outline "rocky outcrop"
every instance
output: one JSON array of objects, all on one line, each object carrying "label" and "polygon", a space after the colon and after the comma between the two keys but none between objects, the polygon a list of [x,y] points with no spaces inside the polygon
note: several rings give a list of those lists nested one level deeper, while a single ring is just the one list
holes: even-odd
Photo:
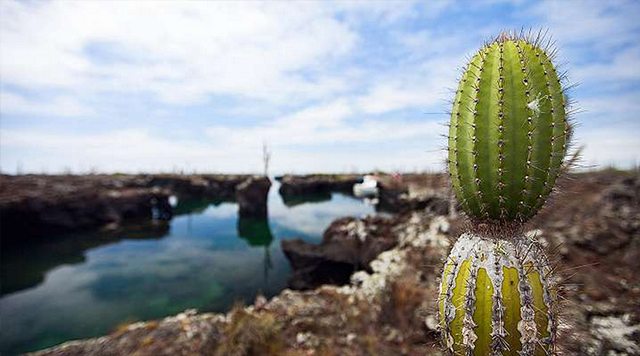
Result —
[{"label": "rocky outcrop", "polygon": [[405,213],[410,211],[425,210],[432,212],[438,215],[448,215],[450,206],[450,197],[448,193],[447,180],[446,176],[439,174],[423,175],[413,174],[409,174],[401,176],[378,175],[378,203],[375,210],[386,212],[397,213]]},{"label": "rocky outcrop", "polygon": [[224,316],[209,314],[195,315],[195,311],[187,311],[173,317],[167,318],[159,322],[135,323],[122,328],[110,335],[105,337],[81,341],[72,341],[57,347],[34,354],[45,355],[114,355],[212,355],[216,345],[222,334],[224,325]]},{"label": "rocky outcrop", "polygon": [[235,192],[238,185],[247,180],[251,176],[237,175],[151,175],[146,177],[145,186],[150,187],[159,187],[167,189],[180,198],[190,199],[195,198],[201,198],[218,199],[222,201],[231,201],[235,200]]},{"label": "rocky outcrop", "polygon": [[529,228],[538,228],[537,235],[549,248],[550,254],[557,262],[558,277],[566,280],[563,296],[568,302],[563,305],[563,316],[564,332],[563,349],[567,354],[586,355],[640,355],[640,274],[640,174],[636,172],[615,172],[605,171],[570,175],[565,181],[560,183],[561,190],[531,223]]},{"label": "rocky outcrop", "polygon": [[236,187],[236,199],[239,209],[239,217],[242,218],[267,219],[267,199],[271,183],[268,177],[250,177]]},{"label": "rocky outcrop", "polygon": [[383,251],[390,249],[397,243],[396,236],[392,233],[391,228],[395,223],[392,218],[372,217],[360,219],[347,217],[334,221],[325,232],[321,243],[316,245],[299,239],[293,240],[285,240],[281,241],[282,249],[290,262],[294,272],[289,281],[289,288],[300,290],[312,289],[324,284],[344,285],[349,282],[349,277],[357,270],[370,270],[369,263]]},{"label": "rocky outcrop", "polygon": [[81,176],[63,175],[59,176],[37,175],[10,176],[0,174],[0,232],[3,244],[13,244],[26,239],[37,238],[54,234],[106,227],[115,227],[126,221],[141,219],[165,220],[172,218],[172,209],[168,201],[169,196],[176,195],[185,199],[196,198],[214,198],[220,200],[235,200],[237,186],[249,177],[240,175],[197,175],[193,176],[171,175],[87,175]]},{"label": "rocky outcrop", "polygon": [[285,175],[276,178],[281,184],[279,191],[280,195],[286,200],[293,200],[297,196],[311,196],[316,195],[320,196],[327,193],[334,192],[340,192],[346,194],[352,194],[353,185],[361,181],[362,177],[359,175]]},{"label": "rocky outcrop", "polygon": [[9,244],[18,243],[26,237],[44,237],[45,232],[48,236],[58,233],[118,225],[125,220],[153,218],[163,220],[171,218],[171,207],[168,200],[170,194],[167,190],[139,188],[125,188],[118,190],[101,190],[85,189],[73,190],[65,194],[52,193],[33,196],[24,196],[0,203],[0,232],[3,244]]},{"label": "rocky outcrop", "polygon": [[427,210],[439,215],[446,215],[449,213],[450,203],[449,197],[440,192],[421,192],[417,194],[410,194],[407,188],[396,188],[379,185],[379,202],[376,206],[376,210],[385,212],[400,213],[405,213],[410,211]]}]

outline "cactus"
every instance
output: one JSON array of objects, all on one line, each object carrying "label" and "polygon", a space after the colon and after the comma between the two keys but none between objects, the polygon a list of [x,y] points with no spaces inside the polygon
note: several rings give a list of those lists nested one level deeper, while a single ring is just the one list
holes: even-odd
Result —
[{"label": "cactus", "polygon": [[561,78],[552,62],[553,55],[543,49],[541,36],[531,40],[519,36],[503,34],[480,49],[473,57],[464,71],[456,93],[451,114],[448,141],[448,166],[455,193],[463,208],[470,217],[487,221],[524,221],[532,217],[544,204],[552,189],[563,164],[571,131],[567,116],[567,103]]},{"label": "cactus", "polygon": [[549,277],[551,271],[540,245],[533,240],[522,237],[510,241],[483,237],[468,233],[462,235],[455,244],[443,271],[438,303],[439,311],[439,323],[445,346],[449,352],[458,355],[547,355],[552,352],[557,324],[555,317],[556,294]]},{"label": "cactus", "polygon": [[565,91],[552,60],[553,55],[542,48],[540,34],[534,41],[520,36],[503,34],[477,51],[464,71],[453,104],[448,141],[449,171],[456,196],[473,223],[471,233],[465,233],[458,239],[444,266],[438,303],[440,328],[446,349],[454,354],[475,355],[546,355],[554,352],[557,325],[556,314],[556,293],[550,277],[551,269],[543,250],[535,240],[523,237],[522,224],[537,213],[548,197],[562,168],[571,134]]}]

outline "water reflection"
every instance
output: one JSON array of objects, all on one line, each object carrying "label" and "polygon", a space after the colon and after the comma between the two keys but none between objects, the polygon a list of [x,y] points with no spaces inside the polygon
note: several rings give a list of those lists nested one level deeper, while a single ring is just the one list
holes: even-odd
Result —
[{"label": "water reflection", "polygon": [[176,205],[173,210],[174,215],[179,215],[198,214],[203,212],[211,206],[218,206],[228,201],[217,199],[212,199],[202,198],[200,199],[179,199]]},{"label": "water reflection", "polygon": [[159,239],[167,235],[170,228],[169,221],[142,221],[135,223],[131,223],[117,230],[94,232],[52,237],[40,243],[4,246],[0,251],[1,260],[0,269],[0,296],[36,286],[44,281],[46,273],[58,266],[78,264],[86,262],[85,251],[101,246],[114,243],[126,239]]},{"label": "water reflection", "polygon": [[64,238],[52,237],[45,244],[24,246],[10,251],[2,248],[2,297],[0,301],[0,316],[3,324],[11,327],[0,328],[0,354],[11,354],[44,348],[68,340],[103,335],[124,322],[161,318],[193,307],[202,311],[225,311],[237,301],[251,303],[259,292],[269,298],[284,289],[291,272],[288,261],[280,249],[279,239],[300,238],[310,241],[320,240],[323,231],[332,220],[345,215],[360,216],[372,212],[372,208],[359,201],[338,195],[320,203],[286,206],[273,187],[269,196],[269,220],[237,219],[238,206],[234,203],[200,200],[179,200],[172,221],[131,225],[112,232],[78,234]]},{"label": "water reflection", "polygon": [[269,223],[268,219],[262,219],[239,217],[237,225],[238,236],[246,240],[250,246],[260,246],[264,247],[263,268],[264,283],[268,285],[269,271],[273,268],[273,264],[271,260],[270,246],[274,238]]},{"label": "water reflection", "polygon": [[260,219],[241,217],[238,219],[237,228],[238,236],[246,240],[252,246],[264,246],[268,247],[273,241],[273,235],[267,219]]},{"label": "water reflection", "polygon": [[[86,262],[85,251],[105,245],[112,244],[125,239],[133,240],[142,239],[159,239],[164,237],[170,232],[170,222],[161,220],[152,221],[142,220],[143,221],[131,222],[116,229],[104,231],[94,231],[68,234],[63,236],[52,236],[43,241],[36,243],[7,245],[0,249],[0,255],[2,262],[0,266],[0,296],[27,289],[42,283],[47,272],[58,266],[78,264]],[[207,208],[219,206],[225,201],[214,199],[185,199],[179,201],[174,209],[174,216],[187,215],[187,226],[190,230],[193,215],[202,214]]]}]

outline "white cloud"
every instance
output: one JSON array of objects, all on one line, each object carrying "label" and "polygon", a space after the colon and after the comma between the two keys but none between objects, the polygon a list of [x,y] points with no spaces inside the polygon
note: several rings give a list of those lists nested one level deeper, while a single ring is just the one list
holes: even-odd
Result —
[{"label": "white cloud", "polygon": [[89,108],[81,103],[73,97],[60,95],[44,100],[39,100],[29,99],[19,95],[4,91],[0,91],[0,112],[4,114],[13,114],[30,115],[47,116],[84,117],[92,115],[93,111]]},{"label": "white cloud", "polygon": [[[0,157],[3,167],[14,168],[19,162],[25,171],[37,171],[44,169],[58,172],[67,167],[77,170],[87,170],[94,168],[103,171],[123,171],[127,172],[148,171],[170,171],[175,167],[188,170],[196,168],[215,170],[215,164],[227,158],[230,153],[243,152],[242,148],[236,148],[235,152],[206,144],[190,141],[163,138],[155,136],[146,130],[126,129],[117,131],[80,135],[64,134],[35,130],[2,130],[3,153]],[[236,168],[247,171],[251,166],[239,164]],[[13,155],[17,151],[22,151],[20,155]]]},{"label": "white cloud", "polygon": [[[219,142],[225,142],[229,145],[250,145],[265,141],[273,145],[330,145],[340,143],[380,143],[411,138],[422,137],[428,142],[431,138],[436,138],[441,129],[436,122],[425,120],[417,122],[402,122],[398,120],[375,120],[366,117],[368,112],[383,112],[391,109],[388,103],[383,107],[368,108],[362,100],[358,100],[354,103],[343,99],[338,100],[306,108],[287,116],[277,119],[266,125],[232,129],[224,126],[212,126],[205,131],[212,140]],[[398,105],[393,108],[404,107]]]},{"label": "white cloud", "polygon": [[640,163],[640,140],[638,140],[640,130],[637,126],[634,131],[627,128],[612,127],[610,128],[605,127],[594,130],[582,131],[578,128],[576,140],[578,147],[583,145],[584,147],[580,164],[589,169],[598,168],[604,168],[608,166],[615,166],[623,168],[632,168],[637,167]]},{"label": "white cloud", "polygon": [[640,81],[640,48],[640,44],[627,49],[615,52],[610,60],[605,63],[598,63],[581,65],[572,70],[571,77],[583,85],[621,84],[627,84],[634,81],[636,82]]},{"label": "white cloud", "polygon": [[374,87],[372,91],[367,95],[358,99],[358,105],[362,108],[365,113],[374,114],[378,114],[408,107],[425,107],[434,104],[434,97],[430,91],[426,88],[422,90],[415,88],[408,89],[400,86],[393,85],[385,84]]},{"label": "white cloud", "polygon": [[633,1],[619,1],[577,0],[572,2],[570,6],[563,2],[551,1],[538,2],[532,7],[531,13],[542,17],[548,26],[553,37],[563,43],[570,43],[596,46],[602,49],[615,47],[630,40],[634,40],[634,33],[638,12],[637,4]]},{"label": "white cloud", "polygon": [[591,86],[595,86],[610,81],[637,81],[640,76],[640,72],[638,64],[640,60],[640,43],[638,39],[637,19],[640,14],[640,8],[636,2],[630,1],[573,1],[569,9],[565,3],[554,1],[539,2],[531,8],[531,13],[539,16],[543,21],[542,28],[548,28],[551,39],[556,41],[559,48],[557,63],[569,64],[570,68],[569,74],[571,80]]},{"label": "white cloud", "polygon": [[[149,91],[170,102],[187,103],[200,101],[212,94],[229,94],[278,100],[295,97],[315,97],[338,91],[345,85],[340,79],[327,74],[318,79],[305,78],[299,71],[310,69],[321,72],[325,64],[346,55],[357,42],[358,36],[323,7],[315,3],[243,3],[166,2],[161,5],[149,2],[23,2],[3,1],[0,6],[3,20],[0,29],[0,71],[4,82],[31,88],[50,88],[133,91]],[[126,53],[127,60],[106,64],[86,52],[91,45],[105,46],[107,51],[116,49]]]},{"label": "white cloud", "polygon": [[443,108],[443,104],[450,96],[446,89],[455,86],[455,78],[457,73],[456,60],[448,57],[440,58],[416,62],[401,71],[393,72],[377,80],[367,94],[355,99],[357,107],[363,112],[369,114],[381,114],[398,110],[412,108],[426,109],[431,108]]},{"label": "white cloud", "polygon": [[[458,68],[479,44],[477,38],[514,24],[508,19],[489,21],[469,33],[466,26],[444,25],[440,17],[456,3],[336,2],[265,3],[245,2],[26,2],[0,1],[0,77],[2,81],[0,108],[3,118],[1,163],[4,169],[22,162],[26,169],[73,167],[123,171],[188,169],[248,172],[260,170],[260,144],[266,140],[274,150],[273,168],[279,172],[324,170],[433,168],[440,167],[438,148],[443,142],[436,136],[445,130],[432,121],[441,117],[422,117],[423,112],[446,112],[447,89],[454,87]],[[637,38],[637,4],[615,7],[609,3],[574,1],[570,7],[552,2],[514,5],[524,10],[514,14],[522,20],[538,17],[558,41],[563,61],[569,59],[569,76],[588,90],[575,92],[578,105],[588,111],[577,118],[585,122],[578,132],[578,141],[587,145],[585,161],[629,162],[639,149],[632,139],[640,133],[631,113],[638,112],[637,92],[619,93],[619,87],[637,85],[640,78],[640,43]],[[151,106],[146,123],[165,111],[163,121],[179,116],[183,139],[168,139],[174,134],[160,127],[141,129],[135,117],[120,130],[94,133],[121,102],[137,102],[139,93],[151,93],[154,99],[144,103],[136,113]],[[90,133],[57,133],[40,131],[16,124],[18,119],[5,120],[12,115],[95,117],[96,125]],[[212,123],[191,121],[195,104],[204,104],[207,108],[193,116],[212,114]],[[602,139],[601,126],[621,140]],[[185,104],[185,110],[177,115],[174,107],[163,104]],[[499,5],[499,1],[490,0],[473,6]],[[246,121],[231,125],[228,116]],[[264,120],[248,127],[242,123]],[[340,152],[332,146],[351,147]]]},{"label": "white cloud", "polygon": [[621,121],[636,122],[638,125],[638,113],[640,113],[640,89],[633,91],[627,91],[623,93],[617,93],[613,95],[602,95],[594,96],[580,100],[578,107],[583,111],[579,116],[587,119],[596,120],[603,126],[608,126],[614,123],[618,123]]}]

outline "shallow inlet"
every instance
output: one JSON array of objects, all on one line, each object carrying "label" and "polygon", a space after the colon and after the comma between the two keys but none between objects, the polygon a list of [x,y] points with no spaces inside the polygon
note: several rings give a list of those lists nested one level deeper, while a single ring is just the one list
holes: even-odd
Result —
[{"label": "shallow inlet", "polygon": [[290,273],[289,263],[280,248],[280,240],[298,237],[318,243],[324,230],[334,219],[345,216],[362,216],[374,212],[373,207],[351,197],[338,194],[284,203],[278,192],[279,184],[275,181],[269,193],[269,221],[238,221],[237,204],[206,201],[184,201],[179,203],[175,217],[167,223],[147,223],[128,226],[114,233],[89,233],[51,237],[50,242],[2,251],[2,296],[0,300],[0,354],[10,354],[41,349],[69,340],[103,335],[126,323],[159,318],[193,308],[203,311],[224,312],[237,302],[251,303],[259,292],[269,297],[279,293],[285,286]]}]

